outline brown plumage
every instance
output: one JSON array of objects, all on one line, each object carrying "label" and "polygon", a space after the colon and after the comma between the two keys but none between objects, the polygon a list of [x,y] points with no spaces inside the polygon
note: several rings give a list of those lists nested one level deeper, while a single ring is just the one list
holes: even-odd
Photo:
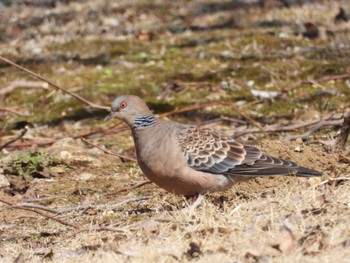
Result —
[{"label": "brown plumage", "polygon": [[227,188],[236,182],[262,176],[292,175],[309,177],[323,175],[318,171],[299,166],[293,162],[269,156],[253,146],[246,145],[226,136],[221,135],[209,129],[155,118],[143,100],[136,96],[120,96],[112,104],[110,115],[105,119],[118,118],[127,123],[131,128],[135,144],[138,162],[145,175],[153,182],[170,192],[189,196],[211,191],[219,191]]}]

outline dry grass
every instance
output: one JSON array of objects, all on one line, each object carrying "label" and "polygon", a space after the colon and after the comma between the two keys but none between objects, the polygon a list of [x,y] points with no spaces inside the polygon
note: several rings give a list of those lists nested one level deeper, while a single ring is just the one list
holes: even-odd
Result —
[{"label": "dry grass", "polygon": [[[178,210],[170,212],[150,212],[136,223],[129,223],[128,215],[118,223],[126,225],[124,233],[117,233],[95,232],[75,234],[52,224],[38,223],[33,226],[25,226],[25,234],[30,235],[30,228],[36,228],[33,234],[37,231],[57,232],[61,235],[54,243],[40,244],[54,249],[54,262],[87,262],[93,259],[102,262],[117,260],[136,262],[172,262],[178,260],[190,261],[191,257],[187,253],[191,242],[198,244],[201,253],[198,257],[200,262],[210,262],[214,259],[229,261],[246,261],[250,254],[259,259],[276,262],[295,262],[296,258],[305,262],[345,262],[344,259],[349,257],[349,243],[350,223],[349,202],[349,182],[345,183],[337,187],[335,191],[330,190],[331,186],[323,187],[301,186],[295,181],[290,184],[280,187],[276,193],[265,198],[251,198],[247,200],[241,200],[237,198],[230,198],[231,193],[226,193],[229,199],[222,207],[207,199],[202,208],[193,212]],[[24,232],[17,228],[16,242],[3,244],[1,252],[10,255],[17,255],[20,250],[31,260],[41,261],[38,256],[31,255],[38,248],[29,242],[23,241],[17,239]],[[163,209],[164,200],[156,196],[148,205],[152,210]],[[291,229],[295,238],[285,236],[285,232],[280,230],[285,225]],[[276,250],[272,245],[287,246],[285,253]],[[326,203],[320,204],[319,198],[326,194]],[[81,248],[91,246],[92,252]],[[126,212],[118,211],[110,214]]]},{"label": "dry grass", "polygon": [[[349,164],[338,162],[341,172],[336,175],[346,179],[327,181],[335,162],[340,159],[338,153],[322,157],[321,150],[305,146],[303,154],[299,154],[299,163],[307,165],[311,154],[318,163],[312,166],[329,172],[321,179],[285,178],[263,178],[240,184],[224,193],[209,194],[200,208],[194,211],[183,209],[189,204],[184,199],[165,192],[152,185],[148,185],[129,191],[112,194],[117,191],[135,185],[143,180],[140,176],[138,168],[126,168],[124,173],[110,171],[111,167],[90,166],[89,172],[95,176],[82,182],[80,171],[87,170],[76,165],[69,176],[64,176],[32,183],[31,189],[37,197],[58,191],[65,197],[54,199],[48,206],[58,209],[80,204],[100,203],[104,204],[113,203],[143,195],[152,195],[151,200],[129,203],[113,209],[90,209],[84,212],[69,213],[60,217],[64,221],[83,227],[84,231],[73,229],[26,211],[10,209],[2,204],[0,211],[5,223],[1,225],[2,232],[1,253],[5,262],[9,262],[20,254],[26,259],[36,262],[40,262],[44,254],[52,250],[52,262],[89,262],[93,261],[106,262],[126,261],[131,262],[167,262],[186,261],[210,262],[217,260],[232,262],[260,261],[269,262],[319,262],[342,262],[349,257],[350,219],[350,171]],[[298,158],[294,150],[296,143],[284,143],[283,149],[280,143],[265,141],[261,146],[272,153],[278,151],[282,157]],[[88,231],[86,229],[113,225],[119,231]],[[78,194],[73,191],[84,186],[94,191]],[[18,196],[6,199],[15,203],[22,199]],[[190,247],[191,242],[194,247],[191,252]],[[23,197],[32,196],[30,192]]]}]

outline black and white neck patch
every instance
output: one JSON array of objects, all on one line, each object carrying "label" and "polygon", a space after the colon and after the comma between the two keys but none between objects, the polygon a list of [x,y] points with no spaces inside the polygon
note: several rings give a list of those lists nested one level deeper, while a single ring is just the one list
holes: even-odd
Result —
[{"label": "black and white neck patch", "polygon": [[135,128],[145,128],[151,126],[153,126],[156,122],[156,118],[154,116],[150,115],[146,115],[139,117],[135,119],[133,126]]}]

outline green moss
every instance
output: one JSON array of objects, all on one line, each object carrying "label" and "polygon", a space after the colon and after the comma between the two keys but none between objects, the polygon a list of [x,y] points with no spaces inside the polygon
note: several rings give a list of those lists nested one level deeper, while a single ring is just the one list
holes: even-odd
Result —
[{"label": "green moss", "polygon": [[44,177],[43,174],[47,167],[51,166],[62,165],[54,157],[48,156],[43,153],[44,152],[39,151],[39,152],[20,154],[15,158],[12,161],[4,170],[5,174],[22,177],[25,180],[29,180],[35,177]]},{"label": "green moss", "polygon": [[[223,100],[232,101],[242,100],[251,101],[255,99],[245,83],[252,79],[255,83],[254,89],[265,90],[278,90],[291,86],[300,79],[316,79],[326,75],[341,74],[349,71],[347,60],[337,56],[322,55],[327,49],[318,49],[314,52],[293,52],[296,46],[301,50],[310,46],[310,42],[296,37],[282,38],[264,29],[252,28],[241,30],[227,29],[179,34],[169,37],[158,37],[150,42],[136,39],[117,40],[97,39],[88,41],[80,39],[61,44],[57,43],[49,46],[49,51],[62,54],[77,55],[82,58],[95,56],[99,54],[107,54],[111,60],[102,68],[92,64],[83,66],[79,61],[71,63],[62,62],[47,64],[30,65],[31,69],[42,74],[47,78],[95,103],[108,106],[115,96],[123,94],[134,94],[142,96],[157,114],[177,108],[207,101],[207,97],[216,91],[210,88],[229,78],[233,78],[240,88],[233,91],[227,91]],[[89,117],[101,119],[105,112],[101,111],[90,111],[80,102],[61,92],[54,92],[49,96],[47,90],[32,90],[28,91],[18,90],[6,98],[6,106],[15,107],[19,105],[30,112],[30,116],[6,118],[7,125],[24,119],[30,122],[56,124],[66,119],[77,120]],[[261,111],[265,114],[283,114],[298,106],[292,101],[276,101],[269,105],[263,105]],[[291,96],[295,98],[313,94],[317,89],[310,85],[305,85],[294,92]],[[11,68],[0,69],[0,78],[13,78],[26,75]],[[329,98],[327,109],[336,109],[337,100],[346,102],[346,96]],[[190,89],[184,84],[181,90],[172,90],[168,84],[175,81],[193,84]],[[349,95],[347,86],[341,82],[335,88],[340,90],[342,94]],[[234,114],[232,109],[214,109],[215,114]],[[158,101],[157,96],[169,92],[171,101]],[[234,56],[223,57],[221,52],[230,50]],[[319,45],[328,44],[320,40]],[[321,108],[318,104],[311,106]],[[56,69],[66,69],[61,72]],[[210,83],[205,86],[200,83]],[[327,88],[327,83],[321,83]],[[269,85],[272,81],[275,85]]]}]

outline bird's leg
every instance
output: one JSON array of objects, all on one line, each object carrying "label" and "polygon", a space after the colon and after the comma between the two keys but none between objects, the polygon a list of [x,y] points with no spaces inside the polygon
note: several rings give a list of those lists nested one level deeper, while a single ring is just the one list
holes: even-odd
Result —
[{"label": "bird's leg", "polygon": [[199,193],[195,193],[194,195],[190,197],[192,204],[196,202],[196,201],[200,196],[200,194]]},{"label": "bird's leg", "polygon": [[187,209],[192,211],[196,209],[197,207],[201,205],[204,199],[204,198],[200,193],[196,193],[194,196],[190,197],[190,198],[192,202],[192,204],[188,207],[189,208]]}]

